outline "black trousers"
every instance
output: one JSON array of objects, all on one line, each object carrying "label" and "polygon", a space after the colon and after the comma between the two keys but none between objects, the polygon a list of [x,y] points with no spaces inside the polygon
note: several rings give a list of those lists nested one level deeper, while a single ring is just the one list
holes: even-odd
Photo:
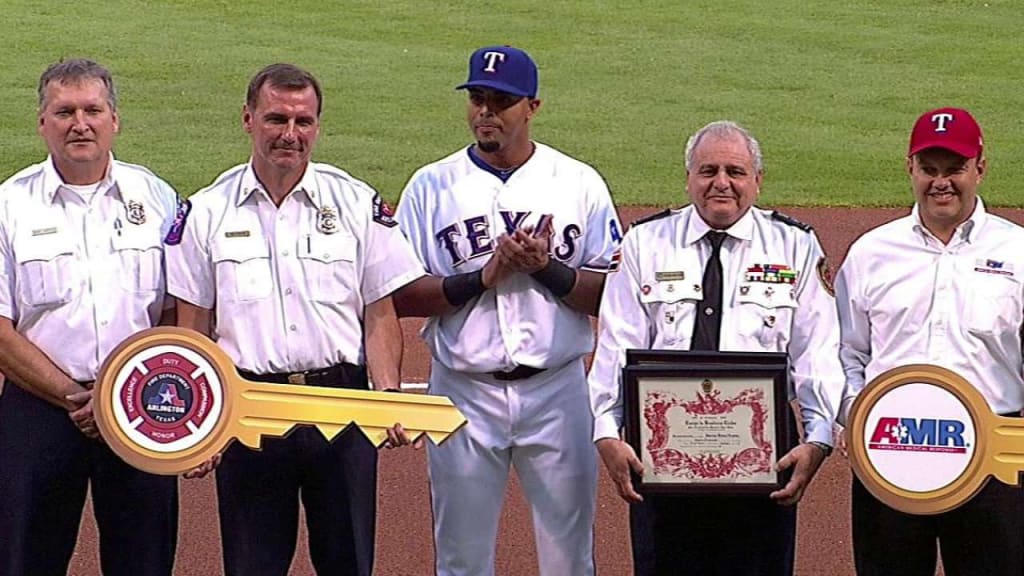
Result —
[{"label": "black trousers", "polygon": [[939,548],[943,565],[946,576],[1021,576],[1024,572],[1024,490],[992,480],[974,497],[962,506],[946,513],[925,516],[911,515],[893,509],[873,497],[858,479],[853,477],[851,500],[853,544],[856,569],[858,576],[934,576]]},{"label": "black trousers", "polygon": [[[767,496],[660,496],[647,494],[643,503],[630,505],[631,537],[635,576],[789,576],[793,575],[797,506],[781,506]],[[788,412],[790,447],[798,441],[794,417]]]},{"label": "black trousers", "polygon": [[103,443],[86,438],[72,423],[66,411],[40,399],[8,381],[0,397],[0,574],[7,576],[65,576],[75,546],[87,491],[91,485],[94,513],[99,531],[101,568],[105,576],[168,576],[172,575],[177,539],[178,505],[177,478],[152,475],[137,470],[122,461]]},{"label": "black trousers", "polygon": [[[224,557],[225,573],[230,576],[283,576],[287,574],[296,548],[300,498],[305,510],[311,560],[318,575],[370,576],[372,572],[375,537],[377,450],[357,428],[349,428],[329,443],[316,428],[301,426],[283,438],[263,438],[261,451],[252,450],[238,443],[229,447],[216,471],[216,479]],[[334,387],[366,389],[366,377],[363,369],[360,375],[344,376],[331,383]],[[265,378],[247,374],[250,379],[278,380],[273,374]]]}]

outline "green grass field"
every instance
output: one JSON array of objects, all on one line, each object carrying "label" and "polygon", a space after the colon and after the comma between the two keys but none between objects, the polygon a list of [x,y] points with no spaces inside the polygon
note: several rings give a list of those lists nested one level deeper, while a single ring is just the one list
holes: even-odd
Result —
[{"label": "green grass field", "polygon": [[679,204],[683,196],[682,149],[686,136],[708,121],[729,117],[747,125],[762,141],[768,170],[762,203],[776,205],[906,205],[911,199],[902,163],[910,127],[919,112],[946,104],[970,108],[985,129],[991,175],[981,191],[992,205],[1024,205],[1024,121],[1024,65],[1024,5],[1018,0],[837,0],[565,1],[474,2],[358,1],[229,2],[221,0],[58,2],[51,0],[4,0],[0,64],[5,77],[0,89],[0,178],[42,158],[46,151],[35,132],[35,84],[45,65],[62,57],[87,56],[110,66],[120,84],[122,125],[118,157],[149,166],[186,195],[205,185],[224,169],[247,159],[248,141],[239,124],[247,79],[264,64],[288,60],[317,73],[325,87],[323,129],[315,159],[340,165],[395,200],[412,170],[468,142],[463,96],[451,88],[464,79],[468,53],[482,44],[510,43],[529,50],[540,66],[542,108],[532,135],[594,165],[605,175],[619,204]]}]

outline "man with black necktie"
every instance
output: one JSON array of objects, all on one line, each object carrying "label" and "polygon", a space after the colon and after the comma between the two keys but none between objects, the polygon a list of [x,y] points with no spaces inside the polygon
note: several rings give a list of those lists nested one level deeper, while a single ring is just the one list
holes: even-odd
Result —
[{"label": "man with black necktie", "polygon": [[[834,416],[842,395],[843,373],[838,357],[838,322],[824,252],[810,227],[783,215],[755,207],[763,174],[760,145],[745,129],[730,121],[707,124],[689,139],[686,150],[687,190],[692,205],[661,213],[633,225],[623,240],[620,256],[614,257],[602,299],[598,345],[589,377],[595,443],[621,497],[631,504],[631,524],[635,570],[638,576],[686,573],[725,575],[792,575],[797,503],[831,448]],[[805,436],[778,460],[777,467],[792,472],[786,486],[768,496],[640,496],[633,487],[630,472],[643,473],[643,466],[630,446],[620,439],[622,421],[621,371],[627,349],[660,349],[787,352],[791,365],[789,398],[797,400]]]}]

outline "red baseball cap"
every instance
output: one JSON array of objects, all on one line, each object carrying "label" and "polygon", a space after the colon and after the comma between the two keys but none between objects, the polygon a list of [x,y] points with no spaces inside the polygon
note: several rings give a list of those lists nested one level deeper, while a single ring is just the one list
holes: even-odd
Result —
[{"label": "red baseball cap", "polygon": [[983,144],[982,132],[976,120],[965,110],[957,108],[942,108],[922,114],[916,122],[911,135],[908,156],[912,156],[923,150],[936,147],[946,149],[966,158],[975,158],[981,155]]}]

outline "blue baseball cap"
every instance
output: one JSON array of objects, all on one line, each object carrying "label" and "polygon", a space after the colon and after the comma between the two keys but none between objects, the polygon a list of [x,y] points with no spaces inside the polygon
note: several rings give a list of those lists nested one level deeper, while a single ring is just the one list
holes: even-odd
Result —
[{"label": "blue baseball cap", "polygon": [[456,87],[457,90],[475,87],[488,88],[514,95],[532,98],[536,97],[538,89],[538,72],[535,63],[525,51],[509,46],[491,46],[478,49],[472,55],[469,62],[469,72],[467,82]]}]

